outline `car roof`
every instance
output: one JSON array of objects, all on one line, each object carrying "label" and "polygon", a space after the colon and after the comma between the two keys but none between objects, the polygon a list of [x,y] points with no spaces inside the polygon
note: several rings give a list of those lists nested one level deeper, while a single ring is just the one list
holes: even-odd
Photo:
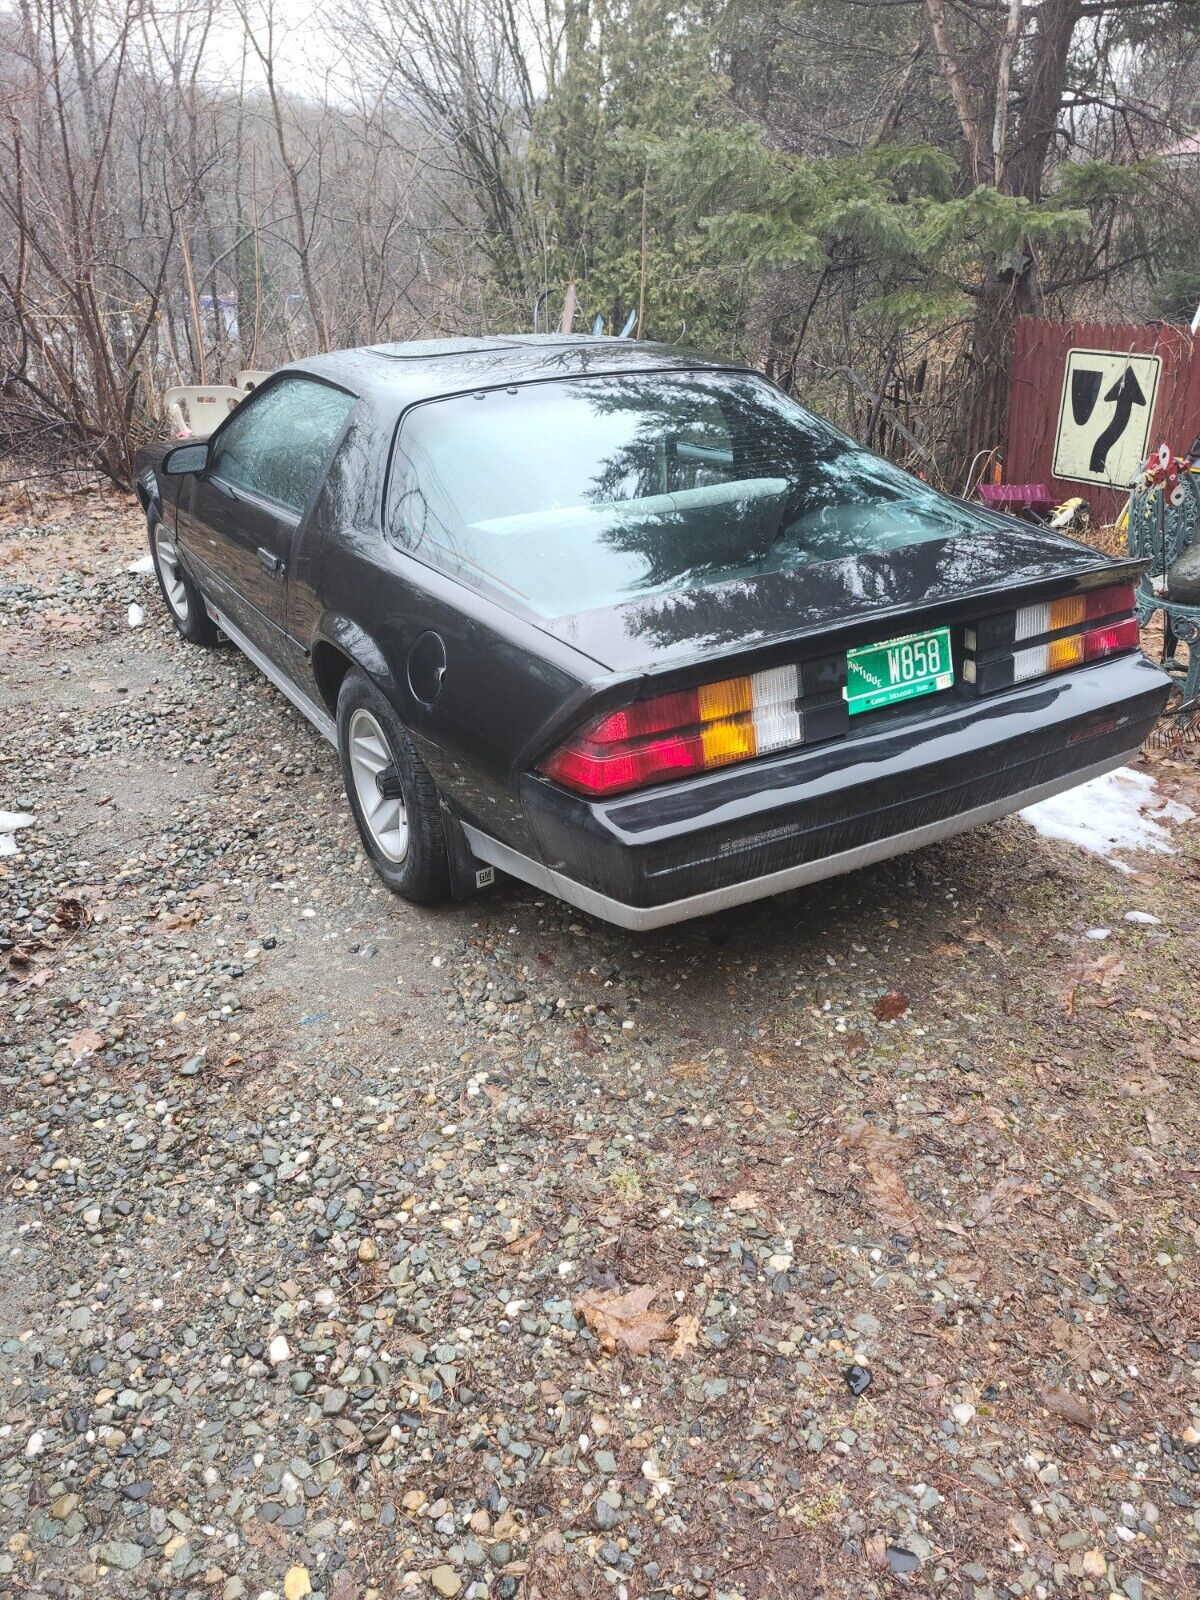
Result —
[{"label": "car roof", "polygon": [[282,370],[317,375],[361,394],[370,394],[383,405],[399,410],[422,399],[486,388],[558,378],[651,371],[743,368],[737,363],[715,361],[666,344],[590,335],[517,334],[421,340],[368,346],[305,358]]}]

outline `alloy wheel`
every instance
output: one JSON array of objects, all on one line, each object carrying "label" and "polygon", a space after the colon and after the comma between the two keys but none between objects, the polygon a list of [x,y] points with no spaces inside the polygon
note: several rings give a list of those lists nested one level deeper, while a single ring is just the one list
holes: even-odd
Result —
[{"label": "alloy wheel", "polygon": [[177,551],[173,540],[160,521],[154,528],[154,544],[164,591],[168,604],[179,621],[186,624],[189,614],[189,603]]},{"label": "alloy wheel", "polygon": [[402,862],[408,853],[409,829],[407,809],[400,786],[395,760],[382,727],[369,709],[359,708],[352,713],[348,730],[348,749],[349,763],[362,816],[374,842],[382,854],[392,862]]}]

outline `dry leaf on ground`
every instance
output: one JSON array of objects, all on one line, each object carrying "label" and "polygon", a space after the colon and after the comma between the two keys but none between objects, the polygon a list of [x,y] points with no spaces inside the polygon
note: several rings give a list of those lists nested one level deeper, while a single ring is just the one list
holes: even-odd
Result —
[{"label": "dry leaf on ground", "polygon": [[673,1326],[674,1339],[669,1353],[672,1358],[680,1357],[690,1348],[697,1346],[699,1337],[700,1321],[696,1315],[686,1315],[679,1318]]},{"label": "dry leaf on ground", "polygon": [[636,1355],[650,1354],[652,1344],[673,1339],[674,1332],[667,1318],[647,1308],[661,1291],[656,1285],[641,1285],[620,1295],[599,1290],[589,1290],[577,1297],[573,1308],[596,1334],[603,1349],[610,1352],[622,1348]]},{"label": "dry leaf on ground", "polygon": [[1019,1199],[1034,1191],[1023,1179],[1014,1174],[1006,1174],[992,1188],[976,1198],[972,1205],[972,1216],[977,1223],[986,1221],[1000,1211],[1006,1211]]},{"label": "dry leaf on ground", "polygon": [[916,1237],[927,1231],[927,1221],[921,1209],[911,1197],[897,1169],[898,1160],[902,1147],[898,1141],[864,1120],[852,1126],[840,1139],[842,1145],[858,1154],[866,1173],[870,1199],[881,1220],[894,1230],[909,1237]]},{"label": "dry leaf on ground", "polygon": [[1099,1196],[1071,1191],[1065,1191],[1080,1202],[1094,1213],[1114,1222],[1119,1222],[1121,1218],[1120,1214],[1111,1203]]},{"label": "dry leaf on ground", "polygon": [[707,1077],[710,1070],[707,1063],[694,1061],[677,1062],[668,1069],[672,1078],[678,1081],[685,1081]]},{"label": "dry leaf on ground", "polygon": [[1071,1425],[1090,1431],[1095,1425],[1095,1418],[1091,1408],[1084,1398],[1067,1389],[1041,1389],[1038,1394],[1045,1408],[1055,1417]]},{"label": "dry leaf on ground", "polygon": [[544,1236],[544,1228],[540,1226],[506,1243],[505,1248],[510,1254],[520,1254],[529,1249]]},{"label": "dry leaf on ground", "polygon": [[891,1021],[903,1016],[910,1008],[909,998],[900,991],[888,991],[875,1002],[874,1013],[879,1021]]},{"label": "dry leaf on ground", "polygon": [[68,1048],[73,1056],[77,1057],[98,1050],[103,1044],[103,1035],[93,1028],[85,1028],[78,1033],[69,1041]]},{"label": "dry leaf on ground", "polygon": [[57,927],[65,931],[74,931],[84,925],[89,919],[88,911],[80,899],[73,897],[60,897],[51,918]]},{"label": "dry leaf on ground", "polygon": [[159,923],[160,930],[166,932],[179,931],[193,926],[198,922],[203,914],[200,907],[189,903],[184,903],[177,911],[162,918]]}]

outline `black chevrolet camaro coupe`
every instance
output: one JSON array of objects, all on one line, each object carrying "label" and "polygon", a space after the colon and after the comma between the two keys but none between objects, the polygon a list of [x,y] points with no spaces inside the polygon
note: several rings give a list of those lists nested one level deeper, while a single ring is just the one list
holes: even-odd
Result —
[{"label": "black chevrolet camaro coupe", "polygon": [[652,928],[815,881],[984,823],[1117,766],[1135,752],[1163,707],[1169,682],[1139,651],[1131,587],[1143,567],[940,494],[868,452],[753,373],[652,344],[548,336],[436,341],[353,350],[294,363],[258,387],[208,440],[151,446],[137,458],[137,480],[157,575],[179,633],[199,644],[227,635],[337,746],[349,802],[370,861],[390,888],[414,902],[468,893],[505,871],[624,928]]}]

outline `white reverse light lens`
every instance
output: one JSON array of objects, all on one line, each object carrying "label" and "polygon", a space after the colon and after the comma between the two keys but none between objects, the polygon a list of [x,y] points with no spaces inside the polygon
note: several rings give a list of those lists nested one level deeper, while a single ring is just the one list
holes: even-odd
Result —
[{"label": "white reverse light lens", "polygon": [[803,719],[795,704],[800,687],[798,666],[786,665],[753,674],[751,680],[752,689],[751,716],[754,728],[757,753],[761,754],[800,743],[803,739]]}]

